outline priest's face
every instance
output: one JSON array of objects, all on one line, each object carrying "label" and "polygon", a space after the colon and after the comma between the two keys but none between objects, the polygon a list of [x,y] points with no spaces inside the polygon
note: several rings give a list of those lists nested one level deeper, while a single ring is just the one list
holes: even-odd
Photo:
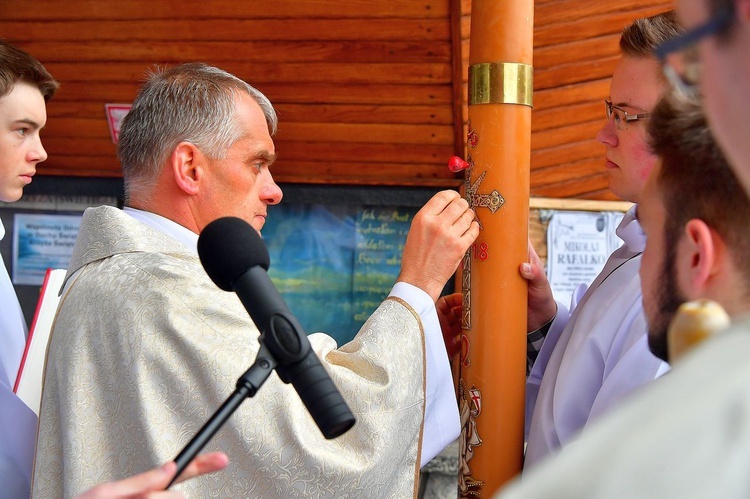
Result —
[{"label": "priest's face", "polygon": [[642,256],[640,271],[644,311],[648,324],[648,341],[652,353],[663,360],[668,361],[667,331],[672,320],[680,305],[687,300],[681,291],[677,270],[677,256],[682,231],[668,223],[666,211],[657,187],[658,182],[656,178],[660,166],[656,165],[644,189],[643,198],[637,209],[637,216],[640,224],[647,236],[646,248]]},{"label": "priest's face", "polygon": [[606,146],[605,164],[610,190],[620,198],[637,203],[640,202],[643,188],[655,161],[647,142],[647,118],[626,122],[622,113],[624,112],[631,116],[636,114],[651,113],[664,87],[664,83],[660,76],[661,68],[656,58],[622,56],[616,67],[611,81],[609,101],[617,108],[607,120],[597,135],[597,140]]},{"label": "priest's face", "polygon": [[274,144],[269,132],[265,117],[259,105],[247,94],[243,93],[235,97],[236,103],[237,122],[243,132],[238,140],[230,146],[223,158],[210,159],[206,174],[209,178],[201,202],[205,209],[203,226],[220,217],[231,216],[243,219],[259,232],[266,221],[268,206],[278,204],[282,198],[282,191],[273,179],[270,168],[276,157]]},{"label": "priest's face", "polygon": [[17,83],[10,92],[0,98],[0,202],[15,202],[22,196],[23,188],[31,182],[36,170],[36,165],[48,157],[41,143],[40,131],[46,122],[46,105],[41,92],[34,86],[24,83]]}]

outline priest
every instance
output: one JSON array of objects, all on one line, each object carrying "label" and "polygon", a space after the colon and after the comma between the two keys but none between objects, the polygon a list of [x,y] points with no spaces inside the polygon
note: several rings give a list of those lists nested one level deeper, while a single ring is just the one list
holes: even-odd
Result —
[{"label": "priest", "polygon": [[[174,457],[233,390],[235,382],[257,357],[259,332],[235,294],[219,290],[205,273],[195,252],[199,232],[212,221],[225,216],[240,217],[260,232],[269,208],[283,196],[270,171],[276,155],[272,137],[278,124],[274,108],[263,94],[231,74],[203,64],[190,63],[155,72],[141,90],[122,125],[117,148],[125,183],[125,209],[102,207],[86,210],[69,268],[49,348],[32,493],[40,497],[68,497],[95,484],[144,471]],[[355,426],[340,438],[325,440],[293,389],[273,374],[254,397],[242,405],[208,445],[225,451],[232,462],[224,473],[204,476],[178,486],[191,497],[408,497],[416,494],[419,468],[459,435],[458,413],[448,361],[434,304],[479,230],[469,205],[455,190],[438,192],[415,216],[404,248],[401,272],[391,293],[350,343],[340,346],[326,334],[313,334],[309,341],[357,419]]]}]

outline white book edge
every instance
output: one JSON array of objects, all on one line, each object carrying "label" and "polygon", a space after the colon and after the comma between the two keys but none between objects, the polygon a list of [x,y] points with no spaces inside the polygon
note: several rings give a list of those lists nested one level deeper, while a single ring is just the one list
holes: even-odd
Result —
[{"label": "white book edge", "polygon": [[47,349],[52,327],[56,314],[60,298],[59,294],[66,274],[66,269],[48,269],[41,289],[39,298],[22,359],[17,376],[14,391],[23,402],[38,415],[39,413]]}]

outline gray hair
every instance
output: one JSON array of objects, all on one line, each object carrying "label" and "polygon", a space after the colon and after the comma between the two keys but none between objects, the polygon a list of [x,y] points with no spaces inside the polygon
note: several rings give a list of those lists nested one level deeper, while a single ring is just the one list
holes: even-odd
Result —
[{"label": "gray hair", "polygon": [[157,68],[149,72],[147,81],[139,92],[130,110],[123,120],[118,140],[117,155],[122,167],[125,187],[125,201],[137,190],[152,190],[162,167],[171,153],[180,142],[191,142],[211,159],[222,159],[231,145],[240,138],[242,132],[237,122],[235,110],[235,98],[238,93],[244,92],[250,95],[262,109],[271,135],[275,134],[278,121],[276,113],[269,99],[259,91],[230,73],[202,63],[187,63],[164,69]]}]

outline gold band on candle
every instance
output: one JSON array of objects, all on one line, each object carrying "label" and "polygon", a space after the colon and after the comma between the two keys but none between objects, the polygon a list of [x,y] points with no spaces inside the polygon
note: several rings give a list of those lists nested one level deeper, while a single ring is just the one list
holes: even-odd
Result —
[{"label": "gold band on candle", "polygon": [[497,62],[495,63],[482,63],[471,65],[469,69],[468,105],[480,104],[519,104],[532,107],[533,83],[533,66],[521,63]]}]

